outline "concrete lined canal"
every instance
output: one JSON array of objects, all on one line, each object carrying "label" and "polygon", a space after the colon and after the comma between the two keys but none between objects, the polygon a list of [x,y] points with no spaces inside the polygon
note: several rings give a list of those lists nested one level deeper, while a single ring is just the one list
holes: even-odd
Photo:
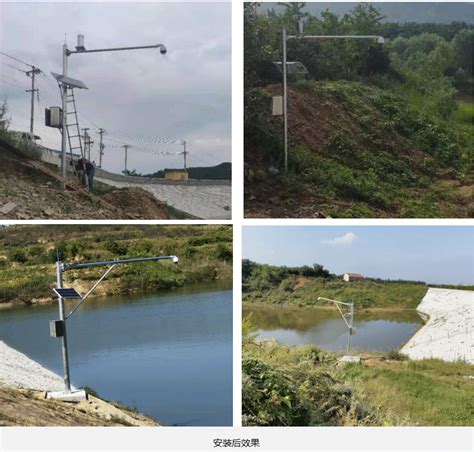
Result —
[{"label": "concrete lined canal", "polygon": [[[322,349],[339,352],[346,351],[348,336],[348,330],[337,310],[324,309],[259,306],[244,306],[244,316],[250,315],[251,323],[256,329],[257,339],[275,339],[278,343],[290,346],[312,344]],[[352,349],[363,351],[384,351],[397,350],[407,342],[423,324],[422,318],[414,311],[392,312],[386,311],[356,313],[354,321],[356,332],[352,337]]]},{"label": "concrete lined canal", "polygon": [[[72,383],[78,387],[89,385],[105,399],[117,400],[157,419],[165,425],[232,425],[232,293],[228,283],[199,286],[151,295],[131,295],[89,299],[76,313],[68,325],[68,334]],[[57,303],[0,310],[0,339],[52,371],[62,375],[60,341],[49,337],[49,320],[57,318]]]}]

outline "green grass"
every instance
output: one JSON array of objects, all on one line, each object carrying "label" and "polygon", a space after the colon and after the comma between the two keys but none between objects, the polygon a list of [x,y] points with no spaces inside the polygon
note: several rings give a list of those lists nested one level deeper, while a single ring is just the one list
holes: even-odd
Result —
[{"label": "green grass", "polygon": [[469,426],[474,424],[474,382],[468,380],[466,376],[474,374],[474,367],[464,363],[449,363],[437,360],[428,360],[419,362],[405,361],[393,369],[381,369],[349,364],[336,374],[345,381],[353,386],[355,395],[367,405],[377,412],[378,416],[384,419],[385,425],[460,426]]},{"label": "green grass", "polygon": [[411,361],[394,353],[377,354],[373,360],[379,365],[355,364],[337,365],[337,354],[325,352],[313,346],[286,347],[275,344],[261,345],[253,340],[249,318],[244,320],[242,369],[243,373],[242,404],[244,425],[306,425],[453,426],[474,426],[474,382],[467,377],[474,375],[474,366],[464,363],[451,363],[435,360]]},{"label": "green grass", "polygon": [[457,123],[469,125],[472,127],[474,126],[474,103],[466,101],[458,101],[458,108],[454,114],[453,118]]}]

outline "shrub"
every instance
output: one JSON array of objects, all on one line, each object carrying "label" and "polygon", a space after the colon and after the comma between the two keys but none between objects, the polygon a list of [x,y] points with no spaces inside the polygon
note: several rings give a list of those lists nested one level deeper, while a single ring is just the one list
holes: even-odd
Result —
[{"label": "shrub", "polygon": [[127,252],[127,247],[126,245],[112,240],[109,240],[104,243],[104,248],[108,251],[116,256],[121,256],[126,254]]},{"label": "shrub", "polygon": [[24,250],[17,248],[13,248],[8,254],[9,259],[14,262],[23,263],[27,262],[28,258]]}]

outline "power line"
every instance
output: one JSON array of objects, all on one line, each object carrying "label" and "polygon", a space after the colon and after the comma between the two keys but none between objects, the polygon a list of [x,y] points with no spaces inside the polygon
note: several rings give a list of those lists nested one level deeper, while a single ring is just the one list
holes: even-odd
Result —
[{"label": "power line", "polygon": [[11,68],[12,68],[23,73],[25,73],[27,72],[21,69],[16,67],[17,66],[10,65],[10,64],[3,61],[0,61],[0,63],[10,67]]},{"label": "power line", "polygon": [[23,61],[17,58],[5,53],[0,51],[0,55],[1,54],[5,56],[23,64],[30,67],[33,67],[33,65],[26,63]]}]

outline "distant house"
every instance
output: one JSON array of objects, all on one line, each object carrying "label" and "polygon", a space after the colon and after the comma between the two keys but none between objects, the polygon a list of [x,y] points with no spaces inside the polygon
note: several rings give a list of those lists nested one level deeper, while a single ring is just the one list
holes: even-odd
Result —
[{"label": "distant house", "polygon": [[187,180],[189,179],[189,175],[187,171],[185,170],[166,170],[165,174],[165,178],[171,180]]},{"label": "distant house", "polygon": [[363,280],[364,278],[365,277],[361,274],[353,273],[345,273],[343,276],[343,280],[347,282]]}]

